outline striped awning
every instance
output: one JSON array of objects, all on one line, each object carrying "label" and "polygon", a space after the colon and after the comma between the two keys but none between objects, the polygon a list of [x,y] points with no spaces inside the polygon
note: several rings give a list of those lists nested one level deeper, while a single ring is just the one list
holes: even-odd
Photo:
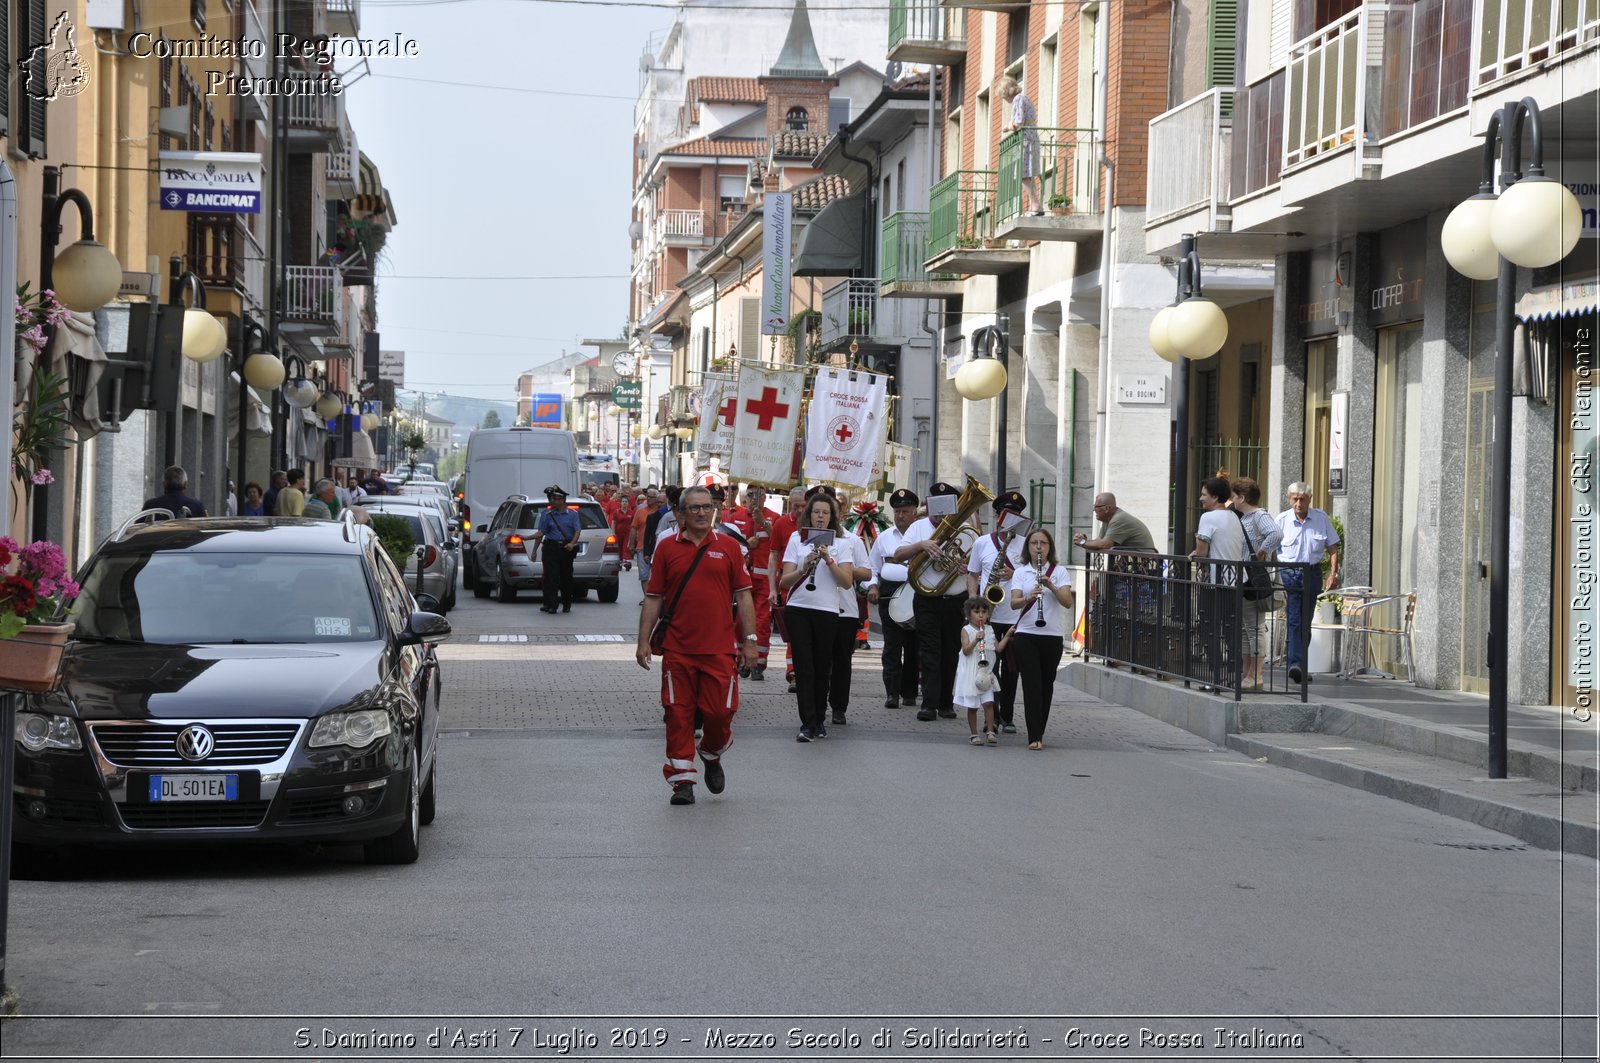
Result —
[{"label": "striped awning", "polygon": [[356,214],[366,219],[380,214],[389,227],[394,226],[395,220],[392,203],[382,182],[378,168],[364,152],[358,152],[357,193],[353,203],[353,209]]},{"label": "striped awning", "polygon": [[1581,314],[1596,313],[1600,308],[1600,278],[1589,278],[1534,288],[1522,296],[1516,307],[1516,316],[1524,322],[1543,321]]}]

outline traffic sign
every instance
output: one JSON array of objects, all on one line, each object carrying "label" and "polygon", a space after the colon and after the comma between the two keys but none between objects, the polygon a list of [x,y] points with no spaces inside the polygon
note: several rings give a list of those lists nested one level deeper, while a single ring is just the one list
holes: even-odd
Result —
[{"label": "traffic sign", "polygon": [[612,391],[612,400],[619,409],[632,411],[641,409],[642,391],[642,381],[621,381],[615,385]]}]

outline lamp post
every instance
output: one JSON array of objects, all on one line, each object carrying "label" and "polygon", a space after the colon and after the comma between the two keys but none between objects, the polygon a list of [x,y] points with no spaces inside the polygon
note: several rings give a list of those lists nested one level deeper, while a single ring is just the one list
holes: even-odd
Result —
[{"label": "lamp post", "polygon": [[[109,250],[95,240],[93,230],[93,209],[86,195],[78,189],[60,189],[60,167],[48,166],[43,169],[39,282],[40,290],[53,290],[57,301],[71,311],[90,313],[115,297],[121,286],[122,265]],[[49,490],[41,484],[32,490],[32,533],[34,538],[45,539],[50,536],[45,501]],[[56,251],[62,231],[61,218],[63,209],[68,202],[76,207],[80,221],[80,239],[57,255]]]},{"label": "lamp post", "polygon": [[1009,341],[1007,333],[1008,317],[999,315],[997,324],[976,329],[971,338],[972,358],[964,362],[957,371],[954,382],[957,392],[968,401],[983,401],[1000,395],[1001,399],[995,414],[996,440],[994,459],[994,489],[997,495],[1006,491],[1006,456],[1007,404],[1004,394],[1008,384],[1007,358]]},{"label": "lamp post", "polygon": [[[199,365],[214,361],[227,346],[227,329],[206,310],[206,292],[201,278],[194,272],[181,269],[181,259],[175,256],[170,261],[171,280],[169,306],[183,309],[183,320],[180,349],[182,357]],[[175,380],[178,393],[174,398],[170,413],[166,415],[165,466],[180,465],[183,412],[183,375],[180,370]],[[185,290],[191,295],[189,308],[183,308],[182,297]],[[227,477],[224,469],[222,488],[225,496]],[[163,357],[158,351],[154,357]]]},{"label": "lamp post", "polygon": [[1173,365],[1173,392],[1175,431],[1174,453],[1172,461],[1174,485],[1172,547],[1173,554],[1185,553],[1183,539],[1186,531],[1189,493],[1188,446],[1188,368],[1185,360],[1210,358],[1226,342],[1228,331],[1226,315],[1214,302],[1202,296],[1201,263],[1193,234],[1184,234],[1181,238],[1174,305],[1164,308],[1155,315],[1149,330],[1150,343],[1157,354]]},{"label": "lamp post", "polygon": [[[1473,280],[1496,280],[1496,340],[1491,490],[1490,594],[1487,645],[1489,677],[1489,776],[1499,780],[1507,777],[1507,738],[1511,481],[1511,450],[1514,306],[1517,267],[1539,268],[1554,265],[1572,252],[1582,231],[1581,211],[1574,195],[1562,184],[1544,176],[1542,117],[1537,103],[1530,97],[1507,102],[1491,116],[1485,135],[1479,193],[1454,207],[1441,232],[1442,251],[1454,269]],[[1531,160],[1525,173],[1522,169],[1522,135],[1527,125]],[[1495,147],[1500,145],[1500,196],[1494,195]]]}]

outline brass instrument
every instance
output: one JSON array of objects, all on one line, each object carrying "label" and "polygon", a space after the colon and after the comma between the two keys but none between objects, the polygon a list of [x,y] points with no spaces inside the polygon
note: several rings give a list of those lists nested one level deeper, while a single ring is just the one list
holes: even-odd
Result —
[{"label": "brass instrument", "polygon": [[983,506],[991,502],[994,496],[978,481],[969,475],[965,488],[957,500],[957,512],[941,519],[931,539],[944,550],[942,557],[935,557],[920,551],[908,563],[908,580],[917,593],[936,597],[943,596],[958,579],[965,580],[971,549],[982,533],[970,524],[970,518]]},{"label": "brass instrument", "polygon": [[1009,581],[1006,576],[1007,571],[1012,567],[1007,556],[1014,533],[1005,535],[1002,539],[995,559],[986,575],[986,585],[983,592],[984,598],[994,607],[998,607],[1007,597],[1006,585]]}]

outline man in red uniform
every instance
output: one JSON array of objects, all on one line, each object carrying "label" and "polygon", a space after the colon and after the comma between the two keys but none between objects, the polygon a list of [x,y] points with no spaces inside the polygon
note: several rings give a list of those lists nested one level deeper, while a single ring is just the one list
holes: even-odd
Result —
[{"label": "man in red uniform", "polygon": [[[781,605],[785,596],[779,587],[778,572],[790,537],[796,532],[801,514],[805,507],[806,497],[803,487],[795,487],[789,493],[788,500],[789,504],[788,511],[773,521],[770,537],[770,549],[767,577],[769,608],[777,617],[783,634]],[[786,632],[785,671],[790,693],[794,692],[794,679],[792,649],[788,644]]]},{"label": "man in red uniform", "polygon": [[749,569],[752,577],[752,592],[757,624],[757,662],[748,675],[754,681],[763,681],[769,655],[773,605],[768,574],[774,522],[765,507],[766,494],[763,486],[751,485],[745,492],[745,506],[731,509],[727,519],[739,529],[746,539]]},{"label": "man in red uniform", "polygon": [[639,630],[635,659],[648,671],[651,657],[650,634],[664,607],[672,606],[672,618],[664,638],[662,699],[666,712],[666,762],[662,772],[673,789],[671,805],[694,804],[696,712],[700,712],[703,731],[700,746],[708,791],[720,795],[726,783],[720,757],[731,744],[731,721],[739,705],[733,648],[738,644],[741,664],[748,669],[756,660],[755,614],[751,598],[751,581],[736,540],[711,529],[716,509],[709,491],[702,487],[686,488],[679,500],[681,527],[655,547]]},{"label": "man in red uniform", "polygon": [[625,486],[615,497],[613,509],[607,512],[612,527],[612,531],[617,540],[622,561],[625,569],[631,567],[631,551],[628,543],[633,511],[635,494],[631,488]]}]

